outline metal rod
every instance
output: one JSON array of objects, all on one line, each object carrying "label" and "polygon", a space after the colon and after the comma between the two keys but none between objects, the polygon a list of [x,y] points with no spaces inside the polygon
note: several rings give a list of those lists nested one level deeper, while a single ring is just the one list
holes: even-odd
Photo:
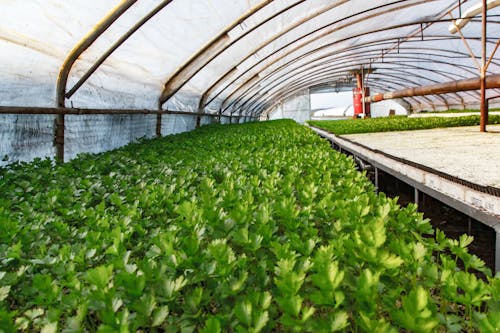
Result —
[{"label": "metal rod", "polygon": [[[88,109],[52,107],[24,107],[0,106],[0,114],[26,114],[39,115],[43,114],[62,115],[141,115],[160,115],[164,114],[183,115],[198,116],[198,114],[193,112],[169,110],[148,110],[126,109]],[[214,114],[204,113],[203,116],[214,117],[218,117],[218,114]]]},{"label": "metal rod", "polygon": [[158,137],[158,138],[162,136],[162,114],[160,113],[157,114],[156,129],[156,137]]},{"label": "metal rod", "polygon": [[59,107],[65,107],[65,93],[68,76],[73,65],[81,54],[97,40],[114,22],[134,4],[138,0],[124,0],[107,14],[100,22],[96,24],[88,34],[82,39],[78,43],[70,52],[64,61],[59,72],[56,89],[56,105]]},{"label": "metal rod", "polygon": [[154,16],[159,12],[174,0],[164,0],[150,12],[138,22],[120,38],[108,49],[78,81],[65,95],[66,98],[70,98],[86,81],[100,66],[115,50],[119,47],[131,36]]},{"label": "metal rod", "polygon": [[[480,78],[473,78],[469,79],[454,81],[433,85],[410,88],[382,94],[377,94],[366,98],[371,102],[375,102],[388,99],[415,96],[420,96],[434,94],[438,94],[451,93],[461,91],[474,90],[481,89],[483,80]],[[484,85],[483,89],[500,88],[500,74],[495,75],[485,76]]]},{"label": "metal rod", "polygon": [[[124,0],[110,11],[100,22],[96,24],[90,32],[82,39],[78,43],[70,52],[64,61],[59,72],[56,85],[56,107],[65,107],[65,93],[68,77],[72,67],[80,55],[89,47],[124,13],[138,0]],[[54,144],[56,148],[56,158],[62,162],[64,161],[64,150],[65,122],[64,115],[62,114],[56,116],[55,123],[55,131]]]},{"label": "metal rod", "polygon": [[[458,34],[459,32],[460,37],[467,49],[471,58],[472,58],[478,69],[481,70],[481,65],[477,59],[474,53],[467,40],[463,34],[460,27],[458,27],[455,21],[456,20],[451,20],[452,24],[456,27]],[[450,15],[451,17],[451,12]]]},{"label": "metal rod", "polygon": [[200,106],[205,107],[213,101],[217,96],[213,98],[207,102],[209,97],[223,81],[230,77],[234,73],[236,72],[239,65],[243,63],[265,47],[284,35],[292,30],[324,13],[345,3],[349,1],[343,0],[328,5],[313,12],[309,14],[305,17],[296,22],[292,22],[292,24],[282,29],[275,35],[261,44],[256,48],[250,51],[246,57],[238,62],[238,64],[234,65],[232,69],[225,73],[204,92],[200,101]]},{"label": "metal rod", "polygon": [[487,70],[493,59],[495,54],[498,49],[500,45],[500,38],[499,38],[494,48],[494,49],[491,54],[488,61],[487,61],[485,70]]},{"label": "metal rod", "polygon": [[482,0],[483,7],[482,8],[482,39],[481,43],[482,47],[481,66],[480,73],[480,89],[481,93],[480,108],[481,115],[480,116],[480,132],[486,132],[486,127],[488,115],[488,111],[486,107],[486,47],[487,25],[487,0]]},{"label": "metal rod", "polygon": [[162,105],[167,101],[193,77],[204,68],[204,67],[230,47],[243,38],[254,31],[258,28],[274,18],[294,7],[304,2],[306,0],[301,0],[286,7],[270,16],[261,22],[257,24],[232,40],[229,37],[229,32],[241,23],[273,1],[274,0],[266,0],[251,9],[236,21],[234,22],[215,38],[195,54],[169,78],[165,84],[163,89],[160,95],[159,104]]}]

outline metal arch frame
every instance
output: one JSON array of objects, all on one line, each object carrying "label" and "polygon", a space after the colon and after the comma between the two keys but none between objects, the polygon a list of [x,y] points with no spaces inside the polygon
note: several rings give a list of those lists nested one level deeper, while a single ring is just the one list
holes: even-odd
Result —
[{"label": "metal arch frame", "polygon": [[[265,105],[270,100],[282,100],[285,96],[289,96],[296,92],[311,86],[311,84],[318,84],[326,82],[331,82],[332,79],[336,77],[343,77],[343,75],[336,75],[336,73],[320,73],[315,76],[317,77],[305,79],[299,82],[294,82],[289,84],[283,91],[279,91],[272,94],[266,98],[266,101],[255,100],[248,106],[247,110],[253,111],[261,105]],[[429,99],[429,104],[433,104],[432,103]],[[245,109],[241,108],[242,112]],[[427,97],[423,99],[428,99]]]},{"label": "metal arch frame", "polygon": [[78,81],[65,95],[66,98],[70,98],[86,81],[104,62],[109,56],[127,40],[138,30],[152,18],[173,1],[174,0],[163,0],[145,16],[135,24],[127,31],[104,52],[85,73]]},{"label": "metal arch frame", "polygon": [[115,7],[103,18],[94,26],[92,30],[77,43],[69,53],[63,63],[59,71],[56,86],[56,107],[65,107],[65,93],[68,77],[73,65],[77,61],[78,57],[90,47],[112,24],[134,4],[138,1],[136,0],[122,0],[120,4]]},{"label": "metal arch frame", "polygon": [[[331,53],[322,56],[313,60],[308,60],[307,63],[309,69],[315,67],[310,65],[315,63],[320,60],[324,62],[317,64],[320,65],[328,63],[333,63],[333,60],[341,60],[345,59],[349,57],[354,58],[359,57],[360,52],[349,52],[354,49],[362,49],[362,47],[355,47],[344,50],[340,50],[336,53]],[[405,48],[396,54],[409,55],[418,53],[415,52],[406,52],[406,50],[420,50],[437,51],[437,53],[426,53],[426,55],[431,55],[437,57],[444,57],[448,59],[470,59],[469,55],[465,53],[459,53],[448,50],[443,50],[435,48]],[[299,69],[304,69],[300,65],[296,67],[281,75],[274,80],[280,79],[285,76]],[[261,81],[265,81],[270,80],[273,76],[278,74],[278,72],[274,71],[272,72],[274,73],[264,76]],[[362,53],[363,55],[375,53],[376,56],[381,51],[375,49],[373,50],[363,51]],[[460,54],[465,55],[462,57],[456,57],[448,56],[445,54],[438,54],[443,53]],[[391,52],[391,55],[386,55],[386,57],[390,57],[395,54]],[[335,59],[324,60],[332,57],[335,57]],[[228,100],[229,99],[232,95],[228,96]],[[345,53],[345,55],[341,55]]]},{"label": "metal arch frame", "polygon": [[[244,89],[242,88],[246,88],[241,94],[241,96],[237,98],[232,100],[233,101],[229,104],[236,104],[239,102],[243,95],[244,95],[254,87],[254,85],[251,86],[247,88],[246,85],[242,86],[241,86],[237,89],[223,101],[223,103],[233,97],[238,91]],[[317,58],[311,61],[316,61],[324,59],[338,54],[336,52],[332,52]],[[278,69],[281,69],[285,67],[281,65],[281,67],[263,77],[262,81],[268,79],[268,78],[276,73]],[[378,43],[381,41],[391,41],[395,38],[390,38],[388,39],[383,39],[368,43],[365,45],[370,46],[374,44],[372,43]],[[342,52],[345,50],[349,51],[349,50],[357,48],[362,48],[359,46],[355,46],[357,47],[349,47],[345,49],[341,49],[340,52]],[[297,67],[292,70],[295,70],[300,67]],[[290,73],[290,71],[284,74]]]},{"label": "metal arch frame", "polygon": [[[295,3],[288,6],[275,13],[263,21],[257,24],[240,36],[229,42],[228,33],[238,25],[272,2],[272,0],[263,2],[264,5],[256,7],[228,27],[220,34],[194,55],[167,80],[160,95],[159,104],[160,108],[185,84],[200,71],[219,55],[243,38],[258,28],[264,25],[281,14],[305,2],[307,0],[300,0]],[[327,5],[295,23],[290,27],[278,33],[278,38],[297,27],[310,20],[336,7],[348,2],[348,0],[340,0],[333,4]],[[175,83],[180,80],[177,86],[173,87]],[[220,49],[217,48],[221,42]],[[253,55],[252,52],[249,57]]]},{"label": "metal arch frame", "polygon": [[[392,10],[382,11],[379,13],[371,14],[366,17],[362,15],[384,7],[388,7],[405,1],[400,0],[372,8],[347,16],[316,29],[287,43],[265,57],[267,59],[277,54],[290,46],[294,47],[283,55],[266,65],[264,68],[265,69],[289,54],[290,54],[311,43],[327,36],[337,31],[349,27],[354,22],[346,23],[335,29],[330,29],[326,32],[324,32],[299,46],[295,46],[294,45],[295,43],[323,30],[336,25],[357,16],[363,16],[357,19],[354,23],[360,22],[367,19],[385,14]],[[209,104],[230,86],[238,80],[245,74],[253,69],[264,61],[266,59],[261,59],[254,64],[244,73],[242,73],[235,78],[224,87],[217,92],[203,107],[205,107]],[[227,72],[220,77],[204,94],[208,91],[215,91],[216,87],[228,78],[235,68],[236,68],[242,63],[239,63],[233,66],[233,70]],[[418,4],[406,4],[397,8],[393,8],[392,11],[410,7]],[[419,4],[425,3],[427,1],[422,1],[418,3]],[[256,50],[260,51],[261,49]]]},{"label": "metal arch frame", "polygon": [[[290,83],[287,87],[285,87],[280,91],[284,90],[288,89],[286,88],[291,89],[289,88],[291,84],[292,84],[294,83]],[[253,105],[259,100],[255,100],[253,103],[250,104]],[[329,81],[331,81],[331,75],[328,80],[327,79],[327,83]],[[277,92],[275,93],[278,94],[281,92],[279,91]],[[331,74],[335,74],[337,73],[333,73]],[[307,80],[306,83],[307,85]],[[385,90],[384,88],[383,90]]]},{"label": "metal arch frame", "polygon": [[[425,60],[423,61],[419,58],[413,60],[417,60],[420,62],[440,63],[441,63],[452,66],[458,66],[455,64],[451,64],[453,63],[435,61]],[[251,97],[247,98],[245,102],[242,105],[238,106],[242,108],[244,107],[259,93],[261,89],[259,89],[257,93],[254,93]],[[355,65],[352,66],[359,68],[359,64],[357,64]],[[459,66],[461,67],[465,67],[467,66],[461,65]],[[412,63],[416,61],[411,61]],[[390,64],[388,63],[386,62],[386,64]],[[471,73],[473,73],[472,70]],[[345,73],[345,70],[344,71]]]},{"label": "metal arch frame", "polygon": [[[293,91],[285,95],[282,99],[275,103],[270,106],[267,107],[267,110],[262,110],[267,106],[263,104],[261,109],[256,108],[253,112],[252,115],[255,117],[260,117],[262,113],[264,113],[270,109],[271,109],[277,104],[281,102],[282,102],[282,100],[287,98],[297,92],[307,87],[300,87],[295,91]],[[417,105],[425,105],[420,102],[418,102],[417,98],[411,97],[407,97],[409,98],[400,98],[403,100],[407,103],[406,99],[410,99],[415,100]],[[324,80],[320,81],[317,84],[325,83],[331,81],[327,79]],[[413,104],[409,104],[411,109]],[[382,92],[385,88],[381,88]]]},{"label": "metal arch frame", "polygon": [[[244,92],[236,99],[232,102],[235,103],[239,101],[239,100],[243,99],[244,95],[247,94],[250,89],[249,89]],[[260,79],[262,81],[270,76],[271,73]],[[390,55],[386,55],[385,58],[386,59],[392,55],[394,55],[392,54]],[[282,66],[278,69],[286,68],[288,66]],[[278,70],[274,70],[272,73],[275,73]],[[475,73],[471,71],[472,74],[476,74]],[[383,62],[386,63],[387,63],[387,61]],[[455,64],[451,64],[454,65],[455,67]],[[318,58],[319,59],[322,57]],[[420,62],[422,62],[421,60]],[[473,68],[472,66],[471,68]]]},{"label": "metal arch frame", "polygon": [[[417,61],[421,63],[424,62],[436,63],[440,63],[451,66],[457,66],[457,65],[452,63],[441,61],[422,60],[418,57]],[[250,100],[254,98],[257,94],[258,93],[254,93],[253,95],[247,98],[246,102],[241,105],[240,107],[244,106]],[[469,72],[473,74],[476,74],[471,70],[472,71],[468,71],[466,68],[469,66],[461,65],[460,66],[464,71]],[[391,63],[403,63],[403,61],[394,61]],[[416,62],[413,60],[411,61],[406,61],[411,63]],[[384,62],[384,64],[391,64],[388,62]],[[425,68],[420,68],[424,70],[430,70]],[[406,57],[406,59],[410,59],[412,58]],[[402,58],[404,57],[399,57]],[[359,68],[359,63],[358,66]],[[261,90],[263,89],[258,89]]]},{"label": "metal arch frame", "polygon": [[[65,99],[71,97],[107,58],[113,52],[136,31],[144,24],[162,9],[174,0],[165,0],[147,14],[143,19],[139,21],[105,52],[67,93],[66,90],[67,80],[72,67],[80,55],[84,52],[124,13],[138,0],[124,0],[109,13],[81,40],[77,44],[70,52],[63,63],[58,76],[56,87],[56,107],[65,107]],[[60,161],[64,161],[64,128],[65,124],[64,113],[56,116],[55,127],[55,134],[56,156]],[[158,119],[161,123],[161,114],[158,114]]]},{"label": "metal arch frame", "polygon": [[[280,70],[281,70],[285,68],[292,63],[298,62],[299,61],[305,58],[305,56],[299,56],[301,57],[294,59],[296,60],[291,61],[286,64],[279,67],[267,74],[263,78],[263,80],[267,78]],[[239,100],[243,97],[241,96],[245,94],[256,85],[256,81],[255,84],[248,88],[243,92],[242,92],[238,98],[237,98],[230,102],[233,104],[240,101]],[[247,80],[247,82],[241,85],[230,95],[232,96],[241,89],[246,88],[248,82]],[[329,53],[327,54],[319,57],[315,59],[315,60],[330,56],[336,53]],[[394,38],[392,37],[390,38],[373,41],[377,43],[381,41],[389,40],[393,40]],[[446,39],[454,39],[459,40],[460,38],[453,36],[450,38],[448,35]],[[228,98],[227,96],[226,99],[222,102],[225,103]],[[371,42],[367,44],[371,45],[373,42]],[[478,38],[470,38],[473,39],[480,39]],[[429,41],[436,41],[436,39],[432,40]],[[342,40],[338,42],[341,42],[345,40]],[[414,42],[416,41],[411,41]]]},{"label": "metal arch frame", "polygon": [[[285,73],[274,80],[260,87],[263,88],[261,89],[271,86],[268,90],[271,90],[282,82],[283,82],[294,76],[302,74],[312,70],[318,70],[322,68],[322,66],[326,65],[330,66],[333,65],[337,67],[351,61],[357,61],[361,58],[369,57],[374,52],[379,52],[376,50],[372,51],[369,51],[362,54],[358,53],[354,54],[350,54],[346,56],[336,57],[333,59],[327,60],[320,63],[308,66],[307,68],[297,67],[290,71]],[[398,58],[406,58],[403,56],[409,56],[407,55],[416,56],[423,53],[411,52],[412,53],[406,52],[399,54],[404,55]],[[429,53],[425,53],[425,55],[430,55],[438,57],[442,55]],[[431,50],[429,49],[422,49],[425,50]],[[279,82],[275,82],[279,80]],[[297,72],[295,71],[300,70]]]},{"label": "metal arch frame", "polygon": [[[285,82],[290,80],[299,75],[304,73],[297,73],[297,74],[282,81],[270,88],[263,92],[264,93],[270,92],[271,91],[281,84],[285,84]],[[335,65],[334,69],[343,69],[344,64],[348,64],[349,66],[353,66],[352,62],[354,61],[350,60]],[[427,71],[434,74],[443,75],[441,74],[434,70],[425,68],[420,66],[419,70],[423,71]],[[316,68],[312,69],[313,70],[320,71],[326,69],[332,69],[332,67],[323,67],[319,68]],[[453,78],[450,80],[454,80],[458,77],[466,78],[462,75],[458,76],[458,75]],[[384,75],[381,73],[376,73],[379,77],[380,76]],[[394,67],[386,67],[386,70],[390,68],[394,69]],[[310,68],[308,72],[309,75],[311,71],[311,70]],[[442,75],[447,78],[449,78],[448,76]],[[388,65],[392,65],[392,63],[388,63]],[[412,73],[413,77],[414,76],[416,75]],[[402,58],[397,58],[400,59]],[[417,67],[419,66],[414,66]]]},{"label": "metal arch frame", "polygon": [[[320,77],[310,78],[308,80],[291,84],[288,89],[292,91],[279,92],[272,94],[272,98],[268,99],[275,99],[281,101],[291,95],[305,88],[310,87],[310,80],[315,82],[320,81],[320,83],[325,82],[331,82],[332,78],[331,75],[336,73],[323,73],[316,75]],[[421,99],[427,100],[427,103],[435,108],[435,104],[428,98],[424,96],[419,96],[423,98]],[[384,80],[384,82],[388,82],[398,86],[405,85],[400,82],[394,82],[390,80]],[[411,97],[408,99],[415,99],[420,106],[423,103],[418,102],[416,98]],[[385,91],[385,86],[378,84],[373,85],[379,87],[384,87]],[[414,103],[407,102],[405,98],[402,99],[410,105],[413,105]],[[399,81],[408,81],[403,79],[402,79],[398,77]],[[343,77],[341,75],[336,77]],[[249,106],[250,109],[253,106]]]},{"label": "metal arch frame", "polygon": [[[299,55],[273,71],[286,67],[290,64],[305,58],[310,55],[314,54],[324,49],[334,46],[339,43],[355,38],[384,31],[396,29],[416,25],[420,25],[426,22],[428,28],[433,23],[450,22],[452,19],[443,19],[439,20],[420,22],[415,22],[404,24],[396,25],[389,27],[374,30],[360,34],[341,39],[331,43],[329,43],[313,50],[304,53]],[[280,60],[299,49],[300,48],[295,48],[289,52],[270,62],[265,64],[263,68],[259,69],[262,71],[268,68]],[[250,69],[236,78],[223,89],[220,90],[208,103],[209,103],[219,96],[217,95],[226,89],[237,80],[250,71]],[[270,55],[268,56],[272,56],[279,52],[284,48],[290,44],[290,43],[285,46],[279,49]],[[253,69],[257,66],[263,62],[259,61],[250,68]],[[446,36],[450,39],[459,39],[458,37],[454,36]],[[475,40],[480,38],[473,37],[469,37],[468,40]],[[248,81],[246,81],[240,85],[240,87],[245,85]],[[404,38],[417,38],[418,36],[413,36],[409,37]],[[394,37],[390,37],[392,38],[387,38],[387,40],[394,39]]]},{"label": "metal arch frame", "polygon": [[[103,18],[93,27],[94,28],[76,44],[66,57],[59,71],[56,84],[56,107],[65,107],[65,93],[68,77],[72,67],[80,55],[86,50],[124,13],[138,0],[122,0],[121,3],[116,6]],[[64,161],[65,123],[65,118],[63,113],[55,117],[55,127],[54,144],[56,148],[56,158],[62,162]]]},{"label": "metal arch frame", "polygon": [[[256,54],[265,47],[271,44],[271,43],[285,35],[287,33],[309,21],[331,10],[348,2],[350,0],[340,0],[333,4],[330,4],[320,8],[314,12],[308,15],[284,29],[280,31],[275,35],[259,45],[258,47],[253,49],[246,57],[239,61],[240,62],[223,75],[230,75],[231,73],[236,71],[238,66],[246,61]],[[199,104],[198,109],[201,110],[208,104],[206,102],[211,93],[212,94],[218,83],[223,78],[221,77],[207,89],[202,93]]]},{"label": "metal arch frame", "polygon": [[[452,74],[454,73],[442,71],[429,69],[424,67],[414,66],[406,64],[398,64],[398,67],[387,67],[383,70],[389,70],[397,72],[404,72],[404,70],[428,71],[434,74],[434,75],[441,76],[449,80],[454,80],[457,76],[463,78],[467,78],[461,75],[457,75],[454,77],[448,74]],[[419,77],[424,79],[428,79],[433,82],[437,82],[439,81],[432,80],[427,77],[424,77],[420,75],[415,73],[410,73],[414,77]],[[463,99],[461,96],[457,95],[458,99]],[[383,74],[377,73],[371,75],[381,75]],[[324,67],[316,69],[319,70],[324,69]],[[393,63],[389,63],[388,65],[393,65]],[[343,64],[335,64],[340,66]],[[302,70],[300,74],[303,74]],[[400,67],[405,67],[403,68]]]},{"label": "metal arch frame", "polygon": [[[292,95],[298,91],[305,89],[309,86],[310,86],[310,81],[308,84],[307,82],[300,85],[296,86],[293,90],[285,92],[285,93],[281,95],[279,101],[281,101],[286,98]],[[254,106],[254,107],[251,111],[255,114],[261,113],[263,112],[263,108],[269,107],[270,108],[276,104],[278,103],[274,103],[272,106],[268,106],[268,101],[260,101],[259,105]],[[321,78],[314,82],[314,84],[319,84],[331,81],[331,77],[326,77],[328,78]],[[276,100],[275,96],[272,98],[267,99],[269,100]],[[424,103],[418,102],[416,103],[419,105],[424,105]],[[418,100],[418,98],[412,97],[409,98],[411,99]],[[384,87],[382,90],[385,89]],[[403,100],[405,100],[404,97]],[[421,97],[423,96],[418,96]]]},{"label": "metal arch frame", "polygon": [[[416,101],[416,103],[410,103],[412,110],[416,104],[420,107],[422,107],[426,105],[430,106],[434,109],[436,108],[436,104],[432,102],[423,96],[416,96],[408,98]],[[281,95],[278,100],[281,101],[286,98],[303,89],[307,88],[307,82],[306,84],[297,86],[293,91],[288,92]],[[267,101],[266,102],[262,102],[252,110],[255,112],[262,112],[263,108],[269,107]],[[391,84],[386,84],[386,86],[380,86],[382,91],[387,87],[392,88]],[[328,79],[321,79],[316,83],[328,82]],[[417,101],[420,99],[428,101],[426,102]],[[401,98],[404,100],[406,98]]]},{"label": "metal arch frame", "polygon": [[167,79],[160,94],[159,101],[159,109],[180,89],[193,77],[209,63],[238,41],[269,21],[275,18],[284,12],[306,1],[307,0],[300,0],[275,13],[261,22],[257,24],[232,41],[228,34],[237,26],[275,0],[266,0],[253,7],[247,12],[227,27],[218,35],[193,55]]}]

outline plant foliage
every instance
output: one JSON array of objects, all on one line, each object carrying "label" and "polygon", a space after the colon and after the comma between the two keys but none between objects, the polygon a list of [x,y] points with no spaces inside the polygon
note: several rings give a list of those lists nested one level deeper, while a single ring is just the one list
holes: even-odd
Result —
[{"label": "plant foliage", "polygon": [[[479,125],[480,116],[474,116],[450,117],[439,117],[411,118],[402,116],[359,119],[337,120],[315,121],[307,122],[312,126],[320,128],[337,135],[341,135],[363,133],[417,130],[439,128],[467,126],[472,126]],[[500,115],[489,115],[488,124],[500,124]]]},{"label": "plant foliage", "polygon": [[[195,131],[142,142],[99,155],[84,155],[64,165],[55,165],[49,160],[15,164],[0,170],[0,330],[6,332],[146,332],[327,332],[344,331],[371,332],[494,331],[498,329],[500,314],[500,278],[493,278],[480,259],[468,253],[467,246],[472,240],[468,235],[452,241],[437,231],[411,206],[402,209],[395,201],[375,192],[365,175],[356,171],[353,160],[334,151],[311,131],[289,120],[241,125],[210,125]],[[477,279],[474,272],[483,272],[485,280]]]}]

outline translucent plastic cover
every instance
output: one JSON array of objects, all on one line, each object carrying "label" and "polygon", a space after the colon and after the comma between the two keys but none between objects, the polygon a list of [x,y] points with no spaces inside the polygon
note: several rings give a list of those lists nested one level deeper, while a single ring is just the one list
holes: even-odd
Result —
[{"label": "translucent plastic cover", "polygon": [[[479,2],[448,0],[365,1],[299,0],[175,0],[167,1],[151,0],[129,1],[101,0],[32,0],[14,1],[0,1],[0,105],[5,106],[56,106],[58,93],[57,83],[62,68],[74,49],[102,26],[104,18],[111,16],[121,7],[126,7],[81,53],[71,67],[63,90],[65,106],[84,108],[137,109],[158,109],[209,113],[236,114],[257,116],[285,98],[316,84],[341,82],[353,84],[352,71],[362,69],[371,71],[366,80],[373,90],[382,92],[479,76],[477,62],[481,57],[481,16],[476,15],[454,35],[448,30],[451,23]],[[441,108],[455,105],[464,107],[478,102],[478,92],[470,91],[443,95],[408,98],[404,100],[415,108]],[[487,55],[491,54],[498,42],[500,6],[488,10],[487,41]],[[494,56],[486,73],[494,74],[500,71],[498,57]],[[144,135],[151,135],[153,125],[149,124],[142,131]],[[488,90],[488,96],[498,95],[496,90]]]}]

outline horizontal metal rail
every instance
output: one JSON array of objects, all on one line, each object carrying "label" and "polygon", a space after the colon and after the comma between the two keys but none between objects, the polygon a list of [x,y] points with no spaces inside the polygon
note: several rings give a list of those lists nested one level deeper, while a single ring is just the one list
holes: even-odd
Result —
[{"label": "horizontal metal rail", "polygon": [[[383,100],[397,98],[413,96],[420,96],[434,94],[452,93],[461,91],[476,90],[480,88],[480,79],[478,76],[477,78],[473,78],[448,82],[432,85],[404,89],[371,96],[365,98],[365,102],[375,102]],[[486,77],[486,89],[500,88],[500,75],[491,75]]]},{"label": "horizontal metal rail", "polygon": [[[0,114],[10,114],[51,115],[141,115],[149,115],[166,114],[183,115],[198,116],[201,115],[194,112],[169,110],[157,110],[123,109],[95,109],[73,108],[51,107],[27,107],[5,106],[0,106]],[[200,116],[214,117],[218,117],[218,114],[213,114],[205,113]]]}]

